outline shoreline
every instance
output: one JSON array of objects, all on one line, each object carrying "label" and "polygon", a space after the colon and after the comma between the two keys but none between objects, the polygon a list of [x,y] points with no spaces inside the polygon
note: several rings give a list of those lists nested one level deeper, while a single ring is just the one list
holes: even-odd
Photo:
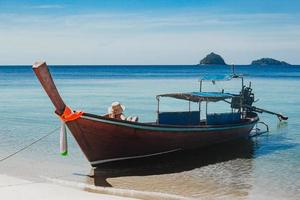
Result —
[{"label": "shoreline", "polygon": [[113,195],[96,193],[86,191],[77,189],[73,187],[62,186],[62,185],[47,181],[48,180],[38,182],[34,182],[2,174],[0,174],[0,192],[1,196],[5,199],[15,200],[24,199],[36,200],[45,199],[43,200],[50,199],[60,200],[69,199],[74,199],[97,200],[102,200],[106,199],[117,200],[136,200],[136,198],[130,198]]},{"label": "shoreline", "polygon": [[158,199],[171,200],[185,200],[194,199],[187,197],[171,194],[156,192],[152,192],[133,190],[117,188],[101,187],[79,182],[47,177],[41,176],[42,180],[38,181],[31,181],[19,178],[4,174],[0,174],[0,193],[3,198],[13,200],[25,199],[36,200],[44,199],[47,200],[60,200],[71,199],[98,200],[137,200],[141,199],[146,200]]}]

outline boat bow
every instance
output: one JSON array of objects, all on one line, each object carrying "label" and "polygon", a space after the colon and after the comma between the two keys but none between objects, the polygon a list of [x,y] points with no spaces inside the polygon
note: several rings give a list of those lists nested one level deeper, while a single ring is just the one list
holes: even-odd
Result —
[{"label": "boat bow", "polygon": [[66,107],[66,105],[62,99],[55,85],[46,63],[47,62],[39,61],[33,64],[32,68],[45,91],[49,97],[55,107],[55,113],[59,115],[60,116],[63,114]]}]

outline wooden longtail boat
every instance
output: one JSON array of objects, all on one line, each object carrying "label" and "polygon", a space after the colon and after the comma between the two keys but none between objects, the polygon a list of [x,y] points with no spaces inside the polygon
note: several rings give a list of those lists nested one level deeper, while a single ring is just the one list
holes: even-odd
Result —
[{"label": "wooden longtail boat", "polygon": [[166,94],[156,96],[159,103],[159,97],[169,97],[186,100],[199,103],[206,102],[227,101],[231,99],[231,108],[237,112],[218,114],[206,114],[206,119],[200,119],[200,105],[199,111],[177,112],[159,112],[159,105],[158,108],[158,120],[152,123],[148,123],[125,121],[87,113],[77,112],[73,113],[66,105],[62,99],[55,85],[45,62],[38,62],[33,65],[33,69],[38,79],[54,105],[56,114],[60,116],[64,121],[80,147],[92,166],[96,166],[102,163],[113,161],[145,157],[173,152],[181,150],[194,149],[214,144],[246,137],[248,137],[250,132],[259,120],[258,115],[249,109],[237,106],[241,99],[241,95],[234,95],[227,93],[208,93],[202,92]]}]

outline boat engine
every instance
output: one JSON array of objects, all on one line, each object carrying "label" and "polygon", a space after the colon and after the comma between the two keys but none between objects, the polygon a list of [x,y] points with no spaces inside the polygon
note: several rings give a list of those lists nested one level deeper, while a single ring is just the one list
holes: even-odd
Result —
[{"label": "boat engine", "polygon": [[243,88],[240,93],[240,94],[232,98],[231,104],[231,108],[235,109],[239,109],[239,111],[242,107],[245,111],[250,111],[252,110],[248,108],[253,106],[252,105],[254,101],[254,92],[253,94],[252,89],[250,85],[249,87],[243,86]]},{"label": "boat engine", "polygon": [[242,105],[252,106],[252,105],[254,101],[254,92],[253,94],[251,86],[248,87],[244,86],[241,92],[242,100]]},{"label": "boat engine", "polygon": [[288,118],[288,117],[283,115],[280,113],[273,112],[268,110],[256,107],[252,105],[255,102],[254,93],[252,92],[251,83],[248,87],[244,86],[243,87],[239,95],[232,98],[231,104],[231,108],[233,109],[237,109],[245,111],[246,113],[249,112],[266,113],[274,115],[276,115],[280,121],[289,119]]}]

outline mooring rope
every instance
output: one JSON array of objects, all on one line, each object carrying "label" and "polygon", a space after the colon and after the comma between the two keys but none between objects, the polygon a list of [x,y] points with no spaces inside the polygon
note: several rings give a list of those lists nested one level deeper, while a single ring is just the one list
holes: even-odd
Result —
[{"label": "mooring rope", "polygon": [[5,157],[0,159],[0,163],[1,162],[21,152],[27,149],[38,142],[51,135],[56,131],[59,130],[60,127],[56,128],[43,136],[29,144],[13,153]]}]

